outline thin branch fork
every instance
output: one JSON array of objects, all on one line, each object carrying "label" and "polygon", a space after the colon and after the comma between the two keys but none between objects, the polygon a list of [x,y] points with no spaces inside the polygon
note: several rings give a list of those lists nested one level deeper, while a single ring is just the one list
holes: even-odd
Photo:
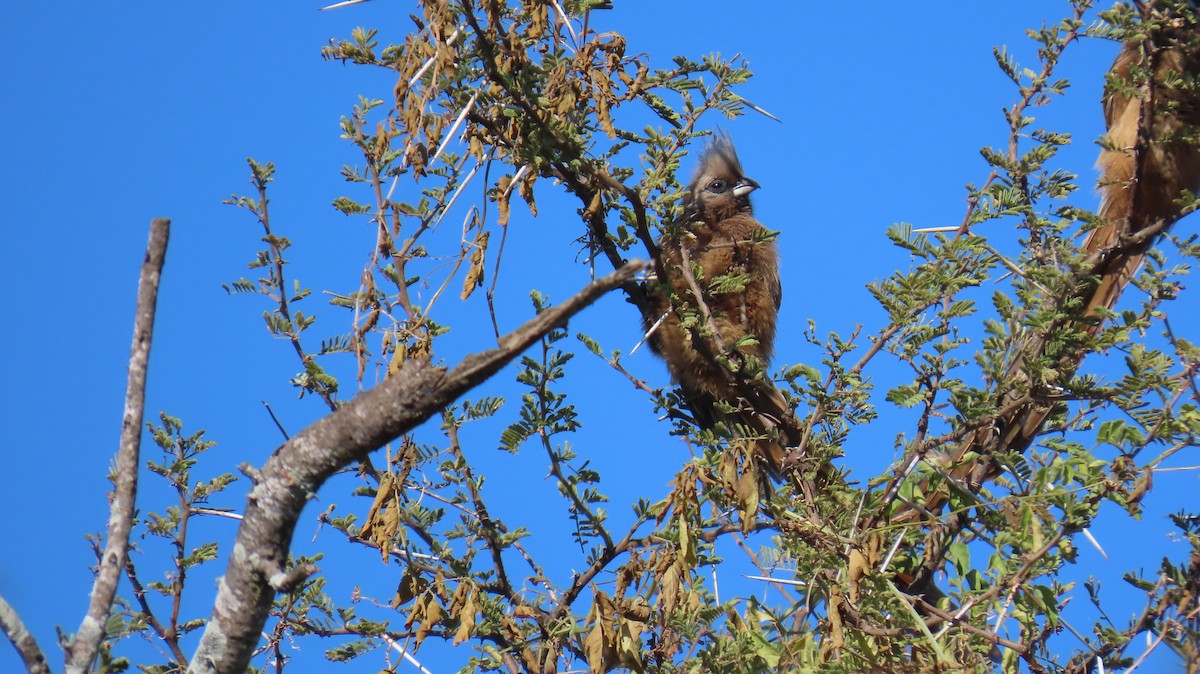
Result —
[{"label": "thin branch fork", "polygon": [[98,652],[105,634],[105,627],[127,556],[129,536],[133,525],[139,463],[140,441],[143,423],[146,380],[158,291],[169,235],[169,219],[158,218],[151,221],[149,240],[139,279],[135,321],[120,445],[117,453],[115,487],[111,497],[106,546],[100,559],[87,613],[70,644],[66,648],[65,671],[71,674],[87,672]]},{"label": "thin branch fork", "polygon": [[146,598],[146,591],[138,576],[132,560],[127,557],[125,564],[125,574],[131,585],[134,597],[138,604],[147,623],[159,638],[165,642],[178,666],[182,667],[187,661],[187,656],[180,648],[178,635],[173,626],[170,630],[162,624],[155,614]]},{"label": "thin branch fork", "polygon": [[285,570],[292,537],[302,509],[318,489],[334,473],[417,426],[487,379],[550,331],[558,327],[606,293],[628,282],[645,269],[646,262],[632,261],[611,274],[592,282],[560,305],[550,308],[499,340],[498,348],[468,356],[451,370],[431,365],[427,360],[411,359],[377,386],[366,391],[302,431],[275,450],[255,478],[224,577],[220,582],[212,616],[187,670],[193,674],[212,674],[245,671],[256,646],[276,592],[269,579]]}]

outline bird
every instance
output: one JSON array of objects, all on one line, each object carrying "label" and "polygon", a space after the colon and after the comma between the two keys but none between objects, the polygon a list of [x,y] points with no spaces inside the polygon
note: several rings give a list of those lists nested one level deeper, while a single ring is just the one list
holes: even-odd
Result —
[{"label": "bird", "polygon": [[772,358],[782,295],[778,252],[773,233],[754,218],[750,195],[761,186],[745,174],[731,138],[718,133],[704,149],[694,175],[684,192],[681,216],[668,225],[658,243],[660,261],[658,282],[650,293],[652,309],[647,322],[657,321],[648,342],[652,350],[664,359],[672,378],[680,387],[698,425],[708,429],[723,421],[732,433],[751,434],[770,473],[777,476],[788,451],[779,438],[779,421],[791,412],[781,393],[761,376]]},{"label": "bird", "polygon": [[[1105,89],[1103,108],[1108,138],[1099,157],[1101,205],[1098,213],[1103,224],[1089,233],[1082,250],[1098,261],[1092,273],[1100,279],[1084,314],[1095,317],[1098,309],[1111,310],[1120,294],[1141,265],[1145,252],[1159,236],[1155,235],[1130,244],[1129,237],[1155,226],[1163,233],[1184,214],[1179,202],[1185,190],[1200,190],[1200,40],[1196,36],[1200,25],[1195,7],[1180,7],[1169,11],[1147,41],[1127,41],[1113,63]],[[1134,76],[1138,73],[1148,74],[1154,84],[1145,86]]]}]

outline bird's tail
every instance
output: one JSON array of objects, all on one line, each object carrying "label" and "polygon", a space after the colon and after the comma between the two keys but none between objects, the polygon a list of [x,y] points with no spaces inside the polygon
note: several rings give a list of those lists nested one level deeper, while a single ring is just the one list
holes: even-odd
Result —
[{"label": "bird's tail", "polygon": [[686,396],[693,418],[701,428],[722,431],[731,439],[751,440],[754,444],[756,458],[773,479],[782,480],[801,441],[795,414],[781,392],[774,385],[762,383],[746,383],[735,400],[723,399],[719,401],[710,394],[697,393]]},{"label": "bird's tail", "polygon": [[[1087,301],[1085,316],[1097,318],[1100,310],[1112,310],[1123,289],[1130,283],[1143,263],[1145,251],[1186,211],[1180,197],[1200,186],[1200,147],[1196,138],[1200,129],[1200,44],[1194,32],[1200,27],[1194,9],[1175,19],[1184,25],[1155,34],[1155,48],[1149,51],[1140,43],[1128,42],[1113,64],[1109,77],[1144,94],[1130,97],[1121,87],[1109,88],[1105,105],[1108,140],[1098,159],[1102,200],[1099,215],[1103,225],[1089,233],[1082,249],[1098,262],[1093,273],[1100,279]],[[1132,76],[1140,70],[1152,73],[1152,84],[1144,86]]]},{"label": "bird's tail", "polygon": [[1123,291],[1138,273],[1144,261],[1145,246],[1140,246],[1135,249],[1118,250],[1122,228],[1117,223],[1128,216],[1128,209],[1120,202],[1114,204],[1107,196],[1099,215],[1108,224],[1090,232],[1081,249],[1087,254],[1101,257],[1101,261],[1093,272],[1099,277],[1099,281],[1088,297],[1083,315],[1098,320],[1101,311],[1111,311]]}]

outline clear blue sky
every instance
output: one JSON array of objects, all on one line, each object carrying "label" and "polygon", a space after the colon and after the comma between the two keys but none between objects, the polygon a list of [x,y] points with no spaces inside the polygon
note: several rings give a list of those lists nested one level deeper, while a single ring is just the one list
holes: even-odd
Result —
[{"label": "clear blue sky", "polygon": [[[373,235],[365,220],[348,219],[328,205],[351,190],[338,171],[356,158],[337,128],[360,94],[387,99],[393,82],[386,74],[322,61],[319,48],[359,25],[381,28],[381,42],[402,37],[415,3],[383,0],[331,12],[316,12],[320,2],[217,2],[8,2],[0,5],[0,54],[3,244],[0,248],[0,342],[9,382],[0,393],[0,593],[17,608],[56,664],[55,625],[74,632],[86,608],[92,558],[83,534],[101,530],[106,519],[105,475],[119,435],[136,278],[151,216],[174,219],[154,347],[146,418],[164,409],[218,442],[198,478],[262,461],[281,439],[260,403],[267,400],[293,433],[324,413],[317,400],[298,401],[287,380],[299,369],[290,347],[267,336],[259,315],[267,306],[254,297],[228,297],[220,285],[244,275],[261,236],[251,218],[220,202],[232,193],[248,193],[246,156],[279,165],[272,201],[275,227],[295,242],[293,275],[316,291],[304,309],[320,315],[315,335],[345,333],[350,316],[325,306],[320,290],[354,290]],[[594,14],[592,27],[625,33],[631,52],[645,52],[661,67],[675,54],[741,53],[757,75],[740,93],[780,118],[783,124],[755,115],[719,124],[734,136],[747,172],[764,186],[755,196],[759,219],[781,233],[785,295],[777,364],[817,359],[798,336],[812,317],[821,334],[882,322],[863,285],[909,263],[882,235],[891,222],[906,221],[920,227],[958,225],[964,212],[964,182],[981,182],[989,172],[977,149],[1007,141],[1001,110],[1016,94],[994,64],[992,46],[1005,45],[1030,65],[1033,47],[1023,31],[1066,14],[1066,3],[1027,0],[932,4],[660,2],[616,1],[616,10]],[[659,494],[687,453],[655,420],[648,401],[585,352],[570,365],[585,428],[573,441],[619,492]],[[580,232],[574,206],[540,186],[541,219],[519,219],[498,292],[509,330],[531,313],[526,295],[535,287],[559,301],[587,281],[586,269],[572,261],[571,242]],[[1168,539],[1164,514],[1194,501],[1196,471],[1158,476],[1143,526],[1114,511],[1096,530],[1111,560],[1081,542],[1081,572],[1106,579],[1106,592],[1120,591],[1120,573],[1184,551]],[[1089,42],[1071,49],[1063,70],[1075,87],[1038,120],[1076,136],[1060,161],[1092,185],[1102,76],[1116,51],[1111,43]],[[531,483],[489,485],[509,520],[562,533],[565,521],[537,521],[544,504],[531,493],[556,501],[537,448],[514,460],[497,454],[494,436],[483,434],[469,450]],[[324,566],[331,576],[357,567],[359,576],[330,586],[342,601],[355,581],[386,602],[399,574],[368,551],[347,551],[334,534],[317,530],[310,517],[296,533],[298,546],[332,551]],[[571,325],[624,352],[638,340],[638,319],[614,296]],[[864,478],[890,463],[895,426],[858,433],[846,448],[846,464]],[[477,333],[451,335],[437,348],[448,362],[487,343],[485,321]],[[1197,300],[1187,293],[1175,309],[1177,332],[1200,339]],[[666,371],[644,349],[627,362],[634,371],[662,386]],[[223,562],[196,580],[193,609],[201,616]],[[438,674],[461,667],[463,654],[431,653],[425,665]],[[345,512],[369,506],[334,489],[322,496]],[[224,520],[203,522],[201,535],[228,541],[233,529]],[[164,494],[158,484],[145,482],[142,507],[162,510]],[[511,368],[484,392],[514,396]],[[7,645],[0,646],[0,671],[14,671],[20,663]],[[352,671],[376,671],[382,660],[368,655]],[[465,307],[478,322],[484,307],[478,294]],[[241,509],[241,486],[221,504]],[[1094,208],[1095,194],[1085,189],[1077,201]],[[323,645],[308,641],[304,657],[315,657]],[[147,438],[143,458],[158,457]],[[1179,465],[1199,463],[1193,450]]]}]

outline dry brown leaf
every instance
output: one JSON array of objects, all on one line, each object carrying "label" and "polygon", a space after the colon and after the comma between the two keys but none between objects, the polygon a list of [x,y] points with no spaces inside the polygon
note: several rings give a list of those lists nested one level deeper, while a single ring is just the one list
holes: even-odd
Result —
[{"label": "dry brown leaf", "polygon": [[490,232],[481,232],[476,235],[469,261],[469,265],[460,296],[462,300],[468,299],[475,289],[482,286],[484,277],[487,246]]},{"label": "dry brown leaf", "polygon": [[584,649],[591,674],[605,674],[617,664],[616,634],[613,628],[615,616],[615,607],[607,594],[596,590],[588,621],[593,624],[593,628],[584,641]]},{"label": "dry brown leaf", "polygon": [[848,572],[850,602],[855,605],[858,604],[861,593],[861,581],[869,575],[870,570],[870,566],[865,556],[857,549],[851,549],[849,555],[849,574]]},{"label": "dry brown leaf", "polygon": [[757,511],[759,503],[759,479],[752,465],[747,465],[738,481],[736,494],[738,499],[741,522],[743,533],[749,533],[753,528],[757,520]]},{"label": "dry brown leaf", "polygon": [[512,180],[511,176],[503,176],[497,182],[496,188],[497,192],[496,200],[499,212],[498,217],[498,222],[500,226],[507,226],[510,216],[510,202],[511,192],[510,187]]},{"label": "dry brown leaf", "polygon": [[641,649],[640,628],[642,623],[621,619],[619,623],[617,638],[617,654],[620,665],[634,672],[640,673],[644,671]]},{"label": "dry brown leaf", "polygon": [[1128,496],[1127,503],[1131,506],[1136,506],[1145,496],[1152,487],[1152,470],[1147,470],[1135,479],[1133,487]]},{"label": "dry brown leaf", "polygon": [[424,618],[426,612],[427,598],[422,595],[413,605],[409,611],[405,623],[405,629],[411,628],[415,624]]},{"label": "dry brown leaf", "polygon": [[413,567],[409,567],[406,571],[399,584],[392,605],[394,607],[398,607],[418,596],[423,592],[427,583]]},{"label": "dry brown leaf", "polygon": [[476,621],[477,606],[476,605],[476,592],[469,591],[461,608],[456,615],[460,622],[459,626],[455,633],[453,644],[456,647],[471,637]]},{"label": "dry brown leaf", "polygon": [[459,621],[459,626],[455,633],[453,643],[457,646],[470,637],[475,626],[478,609],[477,600],[477,589],[473,583],[466,581],[459,583],[449,604],[449,612],[451,616]]},{"label": "dry brown leaf", "polygon": [[410,340],[397,338],[397,346],[389,363],[388,376],[400,369],[408,360],[425,358],[432,352],[432,336],[426,329],[419,329],[416,337]]},{"label": "dry brown leaf", "polygon": [[596,623],[583,642],[584,653],[588,663],[590,674],[603,674],[607,671],[605,667],[605,659],[606,643],[603,624]]},{"label": "dry brown leaf", "polygon": [[670,614],[678,604],[679,594],[681,586],[681,574],[679,569],[673,565],[659,574],[660,583],[659,590],[659,596],[663,614]]},{"label": "dry brown leaf", "polygon": [[373,543],[378,547],[384,564],[389,562],[391,548],[396,540],[402,533],[400,525],[399,511],[401,494],[398,483],[390,472],[385,472],[380,477],[380,483],[374,500],[359,533],[360,537]]},{"label": "dry brown leaf", "polygon": [[582,217],[587,220],[596,214],[600,209],[602,205],[602,191],[596,191],[592,197],[588,205],[585,209]]},{"label": "dry brown leaf", "polygon": [[536,172],[528,169],[524,174],[521,181],[517,184],[518,192],[529,208],[533,216],[536,217],[538,213],[533,189],[538,176]]},{"label": "dry brown leaf", "polygon": [[697,560],[695,550],[691,538],[690,527],[686,516],[677,517],[679,536],[679,552],[678,561],[684,568],[689,569],[694,568]]},{"label": "dry brown leaf", "polygon": [[844,635],[843,624],[840,612],[841,595],[840,591],[835,590],[831,595],[828,602],[828,612],[830,623],[830,639],[827,647],[826,652],[838,653],[844,648]]},{"label": "dry brown leaf", "polygon": [[414,650],[416,650],[428,635],[441,621],[443,617],[443,612],[439,603],[434,599],[431,596],[426,604],[425,614],[414,636]]},{"label": "dry brown leaf", "polygon": [[513,611],[513,616],[518,618],[532,619],[538,617],[538,612],[533,607],[522,604],[516,606]]}]

